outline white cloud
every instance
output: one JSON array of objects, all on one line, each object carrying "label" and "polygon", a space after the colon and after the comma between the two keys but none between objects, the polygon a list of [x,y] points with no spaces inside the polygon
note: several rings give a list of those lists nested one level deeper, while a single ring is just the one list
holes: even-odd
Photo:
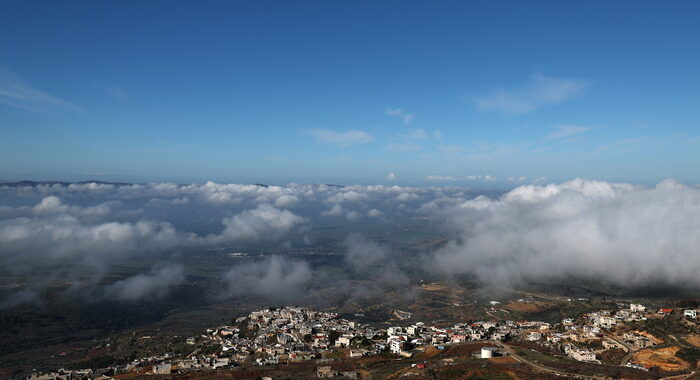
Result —
[{"label": "white cloud", "polygon": [[397,177],[395,173],[393,172],[391,172],[387,174],[386,179],[391,181],[396,179]]},{"label": "white cloud", "polygon": [[172,288],[185,282],[184,267],[178,264],[171,264],[169,265],[153,268],[150,273],[145,274],[141,274],[118,281],[107,286],[105,293],[107,297],[113,297],[120,300],[126,300],[131,301],[146,298],[161,298],[168,294]]},{"label": "white cloud", "polygon": [[343,213],[343,209],[341,205],[339,204],[334,204],[331,208],[327,210],[322,212],[322,216],[338,216],[342,214]]},{"label": "white cloud", "polygon": [[590,131],[590,128],[588,127],[573,125],[559,125],[554,127],[555,131],[545,137],[545,140],[550,141],[582,134]]},{"label": "white cloud", "polygon": [[66,110],[83,113],[83,109],[67,101],[55,97],[41,90],[35,88],[27,84],[18,76],[13,72],[4,66],[0,65],[0,104],[11,107],[28,111],[37,112],[52,112],[58,110]]},{"label": "white cloud", "polygon": [[226,228],[222,233],[211,238],[214,241],[241,240],[257,240],[263,237],[268,238],[277,238],[293,230],[306,224],[307,220],[287,210],[278,209],[268,204],[260,204],[257,208],[246,210],[229,218],[225,218],[222,222]]},{"label": "white cloud", "polygon": [[422,150],[422,146],[413,142],[404,142],[402,143],[390,142],[386,147],[387,150],[392,151],[407,152],[418,151]]},{"label": "white cloud", "polygon": [[273,256],[265,260],[245,263],[234,267],[223,276],[226,286],[225,296],[232,297],[257,296],[272,300],[292,299],[302,296],[304,287],[313,278],[313,273],[308,263],[304,261],[293,260],[278,256]]},{"label": "white cloud", "polygon": [[[307,228],[314,219],[326,224],[319,214],[336,216],[332,223],[348,223],[345,219],[377,218],[389,222],[397,218],[432,217],[453,235],[459,237],[430,257],[439,273],[474,273],[485,281],[512,282],[554,278],[585,278],[632,286],[665,282],[674,285],[700,286],[696,277],[700,262],[695,252],[700,244],[700,237],[695,231],[700,224],[700,189],[666,181],[652,188],[595,181],[578,180],[560,184],[521,186],[499,197],[480,196],[464,187],[448,186],[409,187],[396,185],[344,186],[310,185],[263,186],[213,183],[182,185],[162,183],[120,186],[99,184],[46,185],[13,188],[0,185],[0,196],[10,204],[21,203],[25,206],[0,206],[0,257],[13,259],[27,267],[33,262],[52,260],[59,268],[66,257],[98,261],[122,254],[139,255],[226,243],[242,244],[284,240],[300,231],[311,235],[313,230]],[[210,232],[192,233],[177,221],[183,215],[208,215]],[[260,276],[280,273],[269,264],[251,267]],[[33,302],[32,292],[19,294],[16,299],[6,302]],[[540,178],[508,177],[513,183],[544,181]],[[155,271],[138,278],[134,283],[148,283],[147,279],[157,277]],[[150,208],[145,206],[155,198],[168,207]],[[494,180],[491,174],[470,175],[474,180]],[[294,205],[298,215],[279,207]],[[453,177],[434,175],[436,181]],[[300,263],[298,271],[303,274],[306,264]],[[245,278],[243,272],[236,272],[236,278]],[[174,202],[179,199],[190,199],[186,202]]]},{"label": "white cloud", "polygon": [[428,138],[428,136],[426,132],[422,129],[420,128],[416,128],[418,129],[412,129],[408,137],[412,139],[418,140],[422,140]]},{"label": "white cloud", "polygon": [[103,82],[96,82],[96,86],[103,91],[114,98],[122,102],[126,102],[129,98],[124,90],[117,86]]},{"label": "white cloud", "polygon": [[445,207],[442,214],[461,236],[437,252],[433,259],[438,270],[449,273],[473,273],[486,282],[503,284],[554,279],[590,279],[625,287],[657,285],[700,286],[700,279],[697,275],[700,259],[696,253],[700,238],[695,229],[700,223],[700,189],[685,186],[673,181],[665,181],[652,188],[595,181],[575,180],[563,184],[542,186],[528,185],[519,187],[497,199],[479,197],[465,201],[457,207]]},{"label": "white cloud", "polygon": [[314,138],[316,142],[333,144],[344,147],[350,146],[356,144],[365,144],[374,141],[374,139],[371,135],[364,131],[354,130],[350,130],[342,132],[324,129],[313,129],[307,132],[307,133]]},{"label": "white cloud", "polygon": [[520,176],[518,177],[514,176],[510,176],[506,179],[510,182],[523,183],[527,181],[527,177],[525,176]]},{"label": "white cloud", "polygon": [[519,114],[530,112],[543,107],[559,104],[569,99],[585,90],[588,85],[585,81],[571,79],[548,77],[536,75],[532,77],[530,83],[522,88],[511,90],[499,90],[487,95],[475,97],[474,100],[478,108],[483,111],[496,111]]},{"label": "white cloud", "polygon": [[415,116],[416,115],[408,113],[402,108],[390,108],[390,107],[385,109],[385,113],[390,116],[397,117],[401,119],[405,125],[410,125]]},{"label": "white cloud", "polygon": [[465,177],[468,180],[472,180],[472,181],[476,180],[489,181],[496,181],[497,179],[498,178],[492,175],[487,174],[485,175],[469,175]]},{"label": "white cloud", "polygon": [[426,178],[427,180],[432,181],[455,181],[459,179],[457,178],[452,176],[434,175],[428,175]]},{"label": "white cloud", "polygon": [[285,208],[293,206],[299,202],[299,198],[294,195],[284,194],[280,196],[274,201],[274,205],[277,207]]},{"label": "white cloud", "polygon": [[383,214],[380,210],[376,209],[372,209],[367,212],[367,216],[373,218],[377,218],[382,216]]},{"label": "white cloud", "polygon": [[359,219],[360,215],[357,211],[349,211],[346,215],[346,219],[350,221],[354,221],[358,219]]}]

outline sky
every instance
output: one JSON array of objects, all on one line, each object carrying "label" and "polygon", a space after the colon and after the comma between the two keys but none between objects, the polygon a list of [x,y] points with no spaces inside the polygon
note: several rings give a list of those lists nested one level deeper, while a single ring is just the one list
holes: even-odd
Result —
[{"label": "sky", "polygon": [[576,178],[651,184],[670,178],[691,184],[700,183],[700,48],[699,3],[694,1],[482,2],[357,1],[353,2],[218,1],[82,2],[1,1],[0,6],[0,172],[0,180],[66,180],[220,182],[457,185],[480,187],[512,187],[529,183],[560,182]]}]

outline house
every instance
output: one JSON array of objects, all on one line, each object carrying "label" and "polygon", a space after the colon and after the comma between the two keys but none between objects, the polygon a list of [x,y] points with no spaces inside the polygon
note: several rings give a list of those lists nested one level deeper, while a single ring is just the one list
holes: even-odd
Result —
[{"label": "house", "polygon": [[542,333],[537,331],[533,331],[526,334],[526,340],[529,341],[537,341],[541,339],[543,334]]},{"label": "house", "polygon": [[406,332],[410,335],[416,335],[420,333],[421,331],[421,327],[414,325],[407,327]]},{"label": "house", "polygon": [[335,374],[332,369],[331,366],[319,366],[317,369],[317,377],[320,378],[331,378],[335,376]]},{"label": "house", "polygon": [[624,346],[617,342],[612,340],[605,340],[602,342],[602,346],[606,349],[614,349],[618,348],[622,349]]},{"label": "house", "polygon": [[594,325],[602,327],[606,329],[610,329],[611,328],[617,324],[617,322],[613,317],[607,316],[600,316],[595,319],[594,320]]},{"label": "house", "polygon": [[358,349],[360,350],[351,350],[349,355],[351,359],[352,358],[355,358],[362,357],[368,354],[368,351],[363,349]]},{"label": "house", "polygon": [[673,309],[669,308],[661,308],[658,313],[660,314],[669,315],[673,312]]},{"label": "house", "polygon": [[597,361],[595,353],[587,350],[572,350],[569,355],[572,358],[579,361],[589,362],[593,362]]},{"label": "house", "polygon": [[153,373],[156,374],[171,374],[172,368],[171,364],[169,363],[163,363],[161,364],[155,365],[153,368]]},{"label": "house", "polygon": [[646,308],[646,307],[640,304],[630,304],[630,311],[633,312],[638,312],[642,313],[645,312]]},{"label": "house", "polygon": [[689,309],[691,310],[685,310],[684,312],[684,316],[687,317],[694,319],[698,318],[697,317],[697,310]]},{"label": "house", "polygon": [[399,339],[393,339],[389,342],[390,344],[390,351],[394,353],[398,353],[403,349],[405,345],[405,341],[403,341]]},{"label": "house", "polygon": [[350,345],[351,341],[354,337],[355,336],[348,334],[346,334],[341,336],[336,340],[335,345],[335,346],[340,347],[347,347]]}]

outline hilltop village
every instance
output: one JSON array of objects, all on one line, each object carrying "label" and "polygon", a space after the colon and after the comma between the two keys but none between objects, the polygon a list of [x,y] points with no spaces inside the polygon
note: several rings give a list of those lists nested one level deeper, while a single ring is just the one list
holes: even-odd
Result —
[{"label": "hilltop village", "polygon": [[[586,364],[602,364],[602,360],[640,371],[659,370],[691,373],[695,369],[700,358],[670,358],[656,367],[649,365],[645,352],[657,347],[668,346],[671,339],[688,355],[700,352],[689,343],[700,344],[700,339],[681,343],[676,336],[661,336],[658,332],[637,329],[640,325],[659,326],[672,317],[688,331],[698,334],[697,309],[651,309],[639,304],[617,303],[618,310],[600,310],[584,314],[577,318],[566,318],[555,324],[540,321],[492,320],[472,321],[446,326],[431,325],[419,322],[402,324],[381,328],[341,317],[339,314],[292,306],[259,310],[237,319],[230,325],[207,329],[202,335],[186,338],[192,353],[182,356],[165,352],[160,356],[143,357],[125,364],[106,367],[31,374],[30,380],[106,379],[127,378],[131,375],[168,375],[227,369],[240,366],[267,367],[287,363],[310,362],[315,365],[315,378],[335,377],[353,379],[364,377],[357,368],[337,366],[339,358],[358,359],[381,355],[403,360],[418,358],[428,350],[444,350],[451,346],[472,342],[485,343],[470,355],[475,359],[486,360],[498,357],[509,357],[540,370],[566,375],[565,371],[548,367],[523,355],[522,346],[555,357],[564,357]],[[428,365],[424,362],[410,360],[410,367],[420,370]],[[401,318],[410,318],[410,313],[400,312]],[[500,302],[492,301],[491,306],[495,306]],[[446,358],[443,365],[451,365]]]}]

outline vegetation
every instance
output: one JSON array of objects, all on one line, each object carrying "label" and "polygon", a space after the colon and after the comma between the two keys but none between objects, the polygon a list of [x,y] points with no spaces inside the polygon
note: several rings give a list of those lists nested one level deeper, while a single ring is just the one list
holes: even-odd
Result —
[{"label": "vegetation", "polygon": [[700,361],[700,349],[696,348],[683,347],[676,353],[676,357],[681,359],[694,365]]},{"label": "vegetation", "polygon": [[669,335],[682,335],[694,333],[697,329],[684,323],[681,315],[671,315],[661,318],[652,318],[642,321],[637,321],[629,322],[628,326],[635,330],[647,331],[655,336],[659,337]]}]

